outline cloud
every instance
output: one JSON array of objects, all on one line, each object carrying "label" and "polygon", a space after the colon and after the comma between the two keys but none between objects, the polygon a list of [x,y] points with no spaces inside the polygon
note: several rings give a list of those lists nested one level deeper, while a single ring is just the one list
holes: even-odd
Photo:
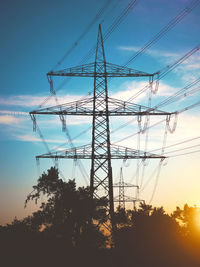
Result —
[{"label": "cloud", "polygon": [[25,135],[15,135],[16,140],[22,141],[37,142],[41,142],[43,141],[39,138],[35,136],[27,134],[23,134]]},{"label": "cloud", "polygon": [[[16,140],[26,142],[43,142],[42,139],[36,136],[29,134],[23,134],[25,135],[21,134],[23,135],[17,134],[19,135],[15,135]],[[58,144],[62,144],[67,140],[61,139],[45,139],[45,142],[49,143]]]},{"label": "cloud", "polygon": [[23,122],[24,122],[24,118],[21,118],[8,115],[0,115],[0,124],[8,125],[19,124]]},{"label": "cloud", "polygon": [[11,115],[15,116],[18,115],[22,115],[26,116],[30,114],[27,112],[18,111],[4,110],[0,110],[0,114]]},{"label": "cloud", "polygon": [[[62,124],[60,120],[58,115],[43,115],[37,116],[36,114],[36,121],[39,126],[41,126],[46,129],[50,129],[53,127],[62,127]],[[66,126],[74,126],[78,125],[87,124],[91,123],[91,117],[87,116],[65,116],[66,122]],[[31,122],[31,119],[30,120]]]},{"label": "cloud", "polygon": [[[126,101],[134,96],[149,84],[145,82],[139,82],[133,81],[131,82],[127,82],[121,85],[120,90],[120,91],[111,95],[112,98],[114,98]],[[170,86],[165,83],[160,81],[159,83],[158,92],[158,96],[169,96],[174,92],[179,90],[178,88]],[[135,103],[139,103],[141,101],[145,99],[147,99],[148,87],[147,90],[143,93],[142,93],[136,98],[134,100]],[[152,85],[155,86],[155,85],[156,84]]]},{"label": "cloud", "polygon": [[[175,144],[176,143],[190,139],[195,137],[200,136],[200,124],[199,122],[200,118],[199,114],[195,114],[194,111],[190,113],[186,112],[182,113],[178,115],[177,126],[174,133],[168,132],[167,137],[167,145]],[[114,143],[125,146],[130,147],[137,149],[138,136],[136,133],[138,132],[137,121],[136,119],[135,122],[137,124],[131,124],[110,135],[112,138],[112,143]],[[163,144],[163,140],[165,129],[165,117],[155,116],[151,116],[150,121],[150,125],[154,125],[154,124],[163,120],[163,122],[149,129],[148,136],[148,150],[160,149]],[[145,143],[146,133],[140,135],[140,149],[144,151]],[[173,128],[174,122],[174,116],[170,121],[170,127]],[[182,145],[177,147],[177,148],[189,146],[186,143]],[[197,143],[199,144],[199,139],[189,145],[193,145]],[[142,120],[142,125],[144,124],[145,118],[144,116]],[[170,150],[174,150],[171,147]],[[117,141],[122,140],[119,142]]]},{"label": "cloud", "polygon": [[[198,78],[199,78],[200,64],[199,62],[200,58],[198,55],[198,54],[195,53],[184,61],[178,66],[174,70],[174,71],[182,81],[187,82],[192,81]],[[197,53],[199,53],[198,51]]]},{"label": "cloud", "polygon": [[[199,74],[200,66],[199,59],[200,61],[199,50],[197,50],[197,51],[185,60],[173,70],[173,72],[179,75],[183,81],[189,81],[196,78]],[[145,52],[145,53],[152,57],[157,59],[163,63],[168,65],[171,64],[186,54],[190,50],[183,52],[174,52],[159,50],[150,49],[146,51]],[[132,46],[120,46],[117,48],[124,51],[133,52],[137,52],[141,49],[140,47]]]},{"label": "cloud", "polygon": [[[34,97],[30,95],[21,96],[14,96],[6,98],[0,98],[1,103],[7,104],[9,108],[0,109],[0,124],[6,125],[6,127],[2,127],[2,131],[6,131],[6,136],[15,140],[30,142],[41,142],[41,141],[36,134],[31,135],[30,132],[32,131],[31,120],[26,111],[25,113],[26,108],[39,103],[45,97]],[[58,136],[56,135],[54,130],[57,129],[61,131],[62,126],[58,116],[47,116],[37,115],[36,118],[39,126],[44,134],[45,138],[48,143],[57,144],[64,143],[65,139],[58,140]],[[126,82],[120,85],[118,93],[112,93],[110,97],[126,101],[138,92],[148,84],[148,82],[138,81],[133,81],[129,82]],[[195,132],[200,131],[200,128],[197,129],[198,121],[194,119],[197,117],[195,115],[194,118],[186,117],[186,126],[184,120],[181,124],[182,130],[177,130],[179,133],[177,140],[185,136],[187,137],[195,134]],[[67,126],[81,126],[78,128],[69,128],[71,133],[71,129],[81,132],[81,128],[83,124],[87,124],[91,125],[91,121],[92,117],[82,116],[66,116],[66,122]],[[171,95],[179,90],[181,88],[170,86],[164,82],[160,81],[158,94],[153,96],[153,100],[160,102],[160,100]],[[152,129],[153,136],[152,145],[149,144],[149,147],[155,147],[153,143],[157,143],[158,148],[160,143],[156,140],[160,140],[162,132],[160,129]],[[147,105],[148,90],[132,101],[139,104]],[[59,97],[59,102],[70,102],[81,98],[81,96],[67,95]],[[115,140],[121,139],[125,136],[130,134],[129,129],[125,128],[122,134],[118,135],[113,136]],[[21,105],[21,111],[13,111],[11,105]],[[119,125],[119,121],[113,121],[112,125],[114,129]],[[130,141],[128,139],[122,142],[123,145],[130,146]],[[128,121],[131,117],[124,117],[122,123]],[[188,120],[190,123],[190,131],[187,135]],[[192,58],[191,61],[188,60],[187,64],[192,64]],[[55,105],[52,98],[51,102],[52,106]],[[52,134],[50,139],[49,136],[50,132]],[[136,130],[132,128],[132,132]],[[153,122],[153,118],[150,120]],[[55,135],[55,141],[53,138]],[[12,133],[15,132],[15,135]]]},{"label": "cloud", "polygon": [[[45,98],[46,99],[48,98],[46,96],[42,96],[24,95],[13,95],[15,96],[11,96],[4,98],[5,97],[0,97],[0,105],[12,106],[31,107],[39,106],[40,104],[44,102]],[[63,104],[63,103],[75,101],[80,99],[83,96],[75,95],[62,95],[64,96],[59,96],[57,97],[59,104]],[[56,105],[55,103],[55,99],[52,97],[51,96],[47,102],[46,102],[44,106],[51,106]]]},{"label": "cloud", "polygon": [[178,116],[178,122],[176,131],[174,135],[174,138],[178,139],[176,140],[180,139],[180,135],[182,137],[190,138],[189,137],[198,135],[200,132],[200,125],[199,120],[200,122],[200,117],[199,115],[195,115],[191,113],[192,114],[187,113],[183,113],[179,115]]},{"label": "cloud", "polygon": [[91,117],[85,116],[71,116],[66,119],[66,124],[69,125],[78,125],[91,123]]},{"label": "cloud", "polygon": [[[146,50],[145,53],[153,57],[159,58],[163,57],[168,58],[176,58],[180,57],[180,53],[175,53],[167,51],[160,50],[148,49],[150,50]],[[119,46],[118,49],[123,51],[136,52],[140,51],[141,48],[140,47],[132,46]]]},{"label": "cloud", "polygon": [[[114,98],[126,101],[141,90],[141,88],[145,87],[148,84],[145,82],[137,82],[134,81],[130,82],[126,82],[120,86],[120,91],[111,95],[112,98]],[[146,93],[145,94],[141,94],[137,99],[136,102],[138,102],[145,97]]]},{"label": "cloud", "polygon": [[187,69],[191,69],[192,70],[196,69],[200,69],[200,63],[193,63],[186,65]]}]

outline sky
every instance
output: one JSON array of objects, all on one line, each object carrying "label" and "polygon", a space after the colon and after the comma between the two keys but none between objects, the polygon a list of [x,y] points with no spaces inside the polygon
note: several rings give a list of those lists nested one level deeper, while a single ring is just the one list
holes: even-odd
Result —
[{"label": "sky", "polygon": [[[84,0],[61,0],[55,1],[23,0],[15,1],[1,1],[1,11],[0,21],[3,26],[0,30],[0,146],[0,224],[10,223],[16,215],[19,219],[30,214],[39,207],[31,203],[24,210],[24,202],[33,185],[37,183],[38,176],[54,164],[51,160],[42,159],[38,168],[34,157],[48,152],[37,132],[32,132],[32,122],[28,113],[36,109],[47,99],[44,107],[56,105],[54,98],[50,97],[49,86],[46,73],[51,70],[57,70],[79,65],[96,43],[98,26],[101,22],[103,35],[131,1],[126,0]],[[163,206],[170,213],[177,205],[182,207],[185,203],[200,206],[200,153],[190,153],[199,150],[200,124],[200,105],[178,114],[177,126],[174,133],[167,132],[166,146],[170,146],[164,152],[175,151],[165,155],[170,157],[164,163],[158,176],[159,161],[142,162],[135,160],[124,162],[112,162],[114,173],[114,183],[119,181],[120,167],[123,167],[124,180],[129,183],[141,185],[140,198],[156,206]],[[123,65],[192,1],[186,0],[138,0],[137,3],[104,43],[107,62]],[[200,44],[200,29],[199,25],[200,3],[172,29],[128,66],[148,73],[154,73],[173,63],[195,47]],[[140,147],[138,143],[138,132],[137,118],[124,117],[111,119],[111,143],[138,149],[161,153],[165,128],[165,121],[150,129],[148,135],[148,146],[145,146],[146,133],[140,135]],[[196,51],[193,55],[189,57],[172,71],[160,80],[158,91],[152,98],[152,106],[156,105],[177,92],[198,78],[200,67],[200,52]],[[61,88],[63,80],[57,78],[54,82],[58,100],[61,104],[80,99],[89,94],[93,89],[93,83],[91,79],[78,78],[68,79]],[[37,117],[37,122],[50,150],[69,148],[66,136],[63,131],[58,117],[45,115]],[[123,100],[127,100],[149,83],[148,79],[134,78],[117,78],[108,83],[109,96]],[[175,112],[195,103],[199,100],[199,83],[192,87],[193,91],[174,102],[161,108],[166,111]],[[59,162],[59,168],[67,180],[75,178],[78,186],[87,185],[80,173],[75,163],[71,160],[64,160]],[[72,138],[91,126],[91,118],[74,116],[66,119],[68,129]],[[73,141],[75,146],[91,143],[91,129]],[[137,104],[148,105],[148,90],[133,101]],[[164,118],[152,117],[150,121],[150,126]],[[90,169],[90,162],[85,160],[84,165],[86,169]],[[93,53],[85,63],[94,61]],[[173,127],[174,120],[172,117],[169,125]],[[185,153],[191,154],[174,157],[173,156]],[[127,126],[116,130],[126,122]],[[69,56],[62,57],[70,50]],[[180,146],[171,146],[181,142]],[[179,150],[190,146],[190,149]],[[141,124],[145,123],[144,117]]]}]

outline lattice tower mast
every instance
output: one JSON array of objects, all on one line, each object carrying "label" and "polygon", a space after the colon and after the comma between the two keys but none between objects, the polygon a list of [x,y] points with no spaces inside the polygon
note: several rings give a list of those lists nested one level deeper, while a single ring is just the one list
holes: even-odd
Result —
[{"label": "lattice tower mast", "polygon": [[125,196],[124,183],[123,172],[122,168],[120,168],[120,172],[119,187],[119,207],[125,209]]},{"label": "lattice tower mast", "polygon": [[[92,140],[92,155],[91,166],[90,185],[90,189],[92,196],[96,192],[99,187],[103,187],[109,200],[110,214],[111,218],[111,222],[113,222],[114,211],[113,192],[113,186],[111,161],[110,144],[110,136],[108,108],[108,100],[107,77],[106,60],[105,55],[102,35],[101,30],[101,26],[99,26],[95,60],[94,70],[95,76],[94,75],[93,108],[93,117]],[[99,155],[105,155],[105,159],[98,159],[96,156]],[[98,116],[98,111],[101,112],[102,110],[106,112],[100,116]],[[101,73],[104,75],[96,75],[96,73]]]},{"label": "lattice tower mast", "polygon": [[32,111],[30,114],[33,121],[34,129],[36,129],[36,114],[59,115],[65,130],[65,115],[93,116],[92,139],[92,145],[86,145],[61,151],[53,151],[50,153],[41,155],[36,157],[37,159],[42,158],[52,158],[91,159],[90,186],[91,198],[99,198],[103,196],[108,199],[108,219],[111,223],[107,225],[111,231],[115,228],[114,215],[113,184],[113,177],[112,172],[111,159],[137,159],[156,158],[163,159],[166,157],[133,149],[120,146],[112,145],[110,141],[109,116],[139,116],[139,118],[144,115],[170,115],[171,113],[159,110],[112,98],[108,96],[107,77],[150,77],[152,81],[155,74],[150,74],[122,66],[117,65],[106,62],[101,27],[99,24],[95,62],[58,71],[52,71],[46,74],[50,83],[50,90],[53,91],[53,85],[52,76],[94,77],[94,83],[93,97],[73,102],[42,109]]},{"label": "lattice tower mast", "polygon": [[[133,203],[133,205],[134,209],[136,207],[136,203],[145,203],[145,201],[144,200],[139,198],[139,186],[124,182],[123,171],[122,166],[120,169],[120,174],[119,181],[118,183],[114,183],[113,186],[114,188],[118,188],[118,196],[115,196],[114,198],[114,202],[117,202],[120,209],[125,209],[125,203]],[[130,197],[130,193],[129,196],[125,195],[125,189],[129,189],[127,188],[132,189],[136,189],[135,193],[132,192]]]}]

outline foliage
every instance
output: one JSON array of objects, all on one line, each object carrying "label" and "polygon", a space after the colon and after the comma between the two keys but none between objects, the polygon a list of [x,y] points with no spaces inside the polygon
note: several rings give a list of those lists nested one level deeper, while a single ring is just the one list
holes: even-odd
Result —
[{"label": "foliage", "polygon": [[[45,201],[41,203],[40,209],[29,216],[21,220],[15,218],[12,223],[5,226],[0,226],[0,238],[6,255],[10,255],[10,251],[17,256],[23,251],[23,259],[28,260],[24,266],[30,266],[29,260],[31,256],[35,266],[66,266],[63,263],[72,261],[74,266],[79,265],[89,266],[88,264],[99,266],[105,265],[105,262],[115,266],[186,266],[200,266],[199,254],[200,244],[200,221],[199,210],[195,207],[190,207],[186,204],[182,209],[177,207],[175,211],[170,215],[166,213],[163,207],[155,207],[141,203],[138,209],[128,210],[118,207],[114,215],[117,228],[114,237],[115,249],[106,249],[107,238],[100,230],[99,224],[107,221],[107,215],[106,210],[107,200],[103,198],[96,200],[92,200],[90,196],[90,191],[88,187],[81,187],[77,188],[74,180],[64,181],[59,178],[59,174],[57,169],[52,167],[38,179],[37,184],[33,186],[33,190],[27,197],[25,204],[26,206],[29,201],[33,200],[37,203],[41,196],[45,196]],[[36,255],[36,259],[40,258],[44,260],[38,265],[38,260],[34,261]],[[7,261],[10,256],[6,256]],[[33,250],[35,254],[31,254]]]},{"label": "foliage", "polygon": [[181,225],[182,234],[187,238],[195,239],[195,240],[200,242],[200,210],[196,206],[192,207],[189,207],[186,203],[183,208],[183,209],[176,207],[176,209],[172,214],[171,216]]},{"label": "foliage", "polygon": [[[64,236],[71,240],[72,244],[77,245],[83,242],[80,240],[85,237],[86,233],[92,237],[96,234],[99,237],[98,244],[100,239],[103,244],[106,238],[105,238],[97,226],[91,226],[91,215],[95,221],[104,221],[106,216],[106,208],[105,210],[106,200],[103,198],[93,201],[90,197],[90,192],[88,187],[84,188],[80,186],[77,190],[75,180],[70,180],[66,182],[59,178],[58,170],[56,168],[52,167],[38,179],[37,185],[33,186],[34,191],[28,195],[26,200],[25,205],[31,200],[33,200],[37,203],[38,199],[43,195],[47,196],[47,201],[41,204],[39,212],[34,214],[34,217],[40,217],[40,227],[42,224],[46,227],[45,231],[60,236]],[[95,243],[94,242],[91,237],[91,243]],[[91,234],[88,233],[91,229]]]}]

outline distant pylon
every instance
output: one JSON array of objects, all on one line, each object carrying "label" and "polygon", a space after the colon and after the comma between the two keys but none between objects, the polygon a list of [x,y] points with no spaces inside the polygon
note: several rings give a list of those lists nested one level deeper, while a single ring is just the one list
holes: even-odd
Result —
[{"label": "distant pylon", "polygon": [[121,208],[125,209],[125,197],[124,184],[123,171],[121,166],[120,171],[119,186],[119,208]]},{"label": "distant pylon", "polygon": [[[140,203],[140,202],[144,203],[145,201],[141,199],[139,199],[139,187],[140,186],[127,183],[124,182],[123,172],[123,168],[121,166],[120,171],[120,175],[119,182],[114,184],[113,187],[119,188],[118,189],[118,196],[114,198],[114,202],[117,202],[120,209],[125,209],[126,207],[126,203],[133,203],[133,208],[137,207],[136,206],[136,203]],[[125,195],[125,189],[126,189],[130,188],[135,188],[135,191],[131,190],[131,192],[129,192],[129,196]]]}]

